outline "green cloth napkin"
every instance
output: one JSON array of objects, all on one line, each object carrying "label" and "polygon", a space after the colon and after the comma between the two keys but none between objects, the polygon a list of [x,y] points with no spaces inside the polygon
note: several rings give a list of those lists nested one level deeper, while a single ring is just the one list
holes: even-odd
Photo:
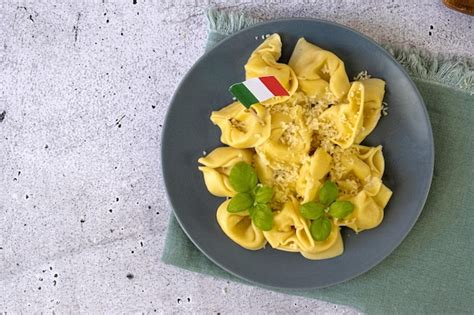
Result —
[{"label": "green cloth napkin", "polygon": [[[281,292],[348,305],[367,313],[379,314],[384,313],[470,313],[474,311],[474,243],[471,226],[474,222],[474,142],[472,138],[474,134],[474,62],[458,58],[443,58],[420,52],[412,48],[394,48],[386,45],[386,47],[410,73],[425,101],[430,117],[434,135],[436,156],[434,176],[428,200],[418,221],[408,236],[390,256],[370,271],[350,281],[324,289],[304,290],[282,290]],[[166,263],[196,272],[243,282],[224,271],[207,259],[188,239],[173,216],[170,221],[162,260]],[[230,34],[257,22],[257,19],[241,14],[210,10],[208,16],[211,28],[207,45],[208,49]]]}]

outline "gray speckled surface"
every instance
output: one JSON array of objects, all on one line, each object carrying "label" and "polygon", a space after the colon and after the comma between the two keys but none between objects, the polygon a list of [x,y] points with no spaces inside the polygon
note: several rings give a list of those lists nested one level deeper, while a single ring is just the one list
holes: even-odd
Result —
[{"label": "gray speckled surface", "polygon": [[[203,11],[215,1],[124,1],[89,1],[52,4],[46,1],[0,2],[0,114],[0,151],[0,312],[31,312],[35,311],[80,312],[237,313],[239,309],[254,313],[318,312],[352,314],[356,310],[319,301],[289,296],[187,272],[162,264],[159,260],[170,210],[160,176],[159,152],[162,123],[170,98],[180,79],[202,53],[205,45],[207,24]],[[439,1],[359,1],[248,2],[231,1],[217,6],[249,10],[262,17],[312,16],[332,20],[352,27],[380,41],[411,44],[438,52],[469,55],[474,51],[473,18],[445,9]]]}]

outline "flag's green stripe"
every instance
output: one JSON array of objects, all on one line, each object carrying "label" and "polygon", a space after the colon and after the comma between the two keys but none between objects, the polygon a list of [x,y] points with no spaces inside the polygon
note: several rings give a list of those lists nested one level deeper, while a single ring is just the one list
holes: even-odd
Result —
[{"label": "flag's green stripe", "polygon": [[235,84],[230,87],[230,91],[244,106],[248,108],[252,105],[259,102],[258,101],[258,100],[243,83],[238,83],[236,84]]}]

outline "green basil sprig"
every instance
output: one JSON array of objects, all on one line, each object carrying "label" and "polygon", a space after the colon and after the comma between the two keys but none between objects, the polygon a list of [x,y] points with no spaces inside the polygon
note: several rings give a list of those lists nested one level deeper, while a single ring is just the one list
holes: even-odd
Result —
[{"label": "green basil sprig", "polygon": [[271,200],[273,196],[273,188],[259,184],[255,170],[251,165],[244,162],[239,162],[234,165],[230,171],[229,180],[231,187],[238,193],[233,197],[232,197],[228,205],[227,210],[232,213],[248,210],[251,218],[256,227],[264,231],[268,231],[272,229],[273,223],[273,214],[272,210],[268,204]]},{"label": "green basil sprig", "polygon": [[304,218],[311,220],[310,232],[314,240],[319,241],[323,241],[327,239],[331,232],[332,226],[328,216],[340,219],[343,219],[353,212],[354,206],[350,201],[344,200],[336,200],[339,194],[339,190],[336,184],[331,181],[326,181],[321,188],[319,192],[319,202],[312,201],[305,203],[300,206],[300,212]]}]

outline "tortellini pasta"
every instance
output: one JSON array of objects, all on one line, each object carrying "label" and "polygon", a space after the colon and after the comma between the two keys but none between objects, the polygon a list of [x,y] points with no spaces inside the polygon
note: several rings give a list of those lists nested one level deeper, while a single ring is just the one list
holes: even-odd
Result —
[{"label": "tortellini pasta", "polygon": [[[216,216],[219,226],[230,239],[244,248],[251,250],[261,249],[268,243],[273,249],[301,253],[305,258],[315,260],[332,258],[342,254],[344,249],[341,228],[349,228],[357,232],[377,227],[383,220],[385,209],[393,193],[383,182],[385,163],[381,146],[371,147],[359,144],[373,131],[380,119],[386,83],[381,79],[366,77],[353,82],[349,81],[343,61],[333,53],[308,42],[303,37],[297,42],[288,64],[278,62],[281,55],[282,42],[278,34],[273,34],[254,50],[245,66],[246,78],[274,75],[289,92],[289,96],[273,98],[247,109],[237,101],[211,114],[211,121],[221,129],[221,142],[229,146],[218,148],[199,160],[207,189],[215,196],[230,198],[236,195],[228,178],[232,167],[242,161],[252,165],[261,184],[272,188],[274,193],[269,205],[273,212],[273,224],[269,230],[262,231],[253,222],[255,208],[234,212],[227,211],[230,199],[225,200],[218,208]],[[300,209],[302,204],[317,200],[322,186],[329,180],[337,185],[339,192],[339,201],[353,203],[353,212],[337,218],[328,214],[328,209],[324,210],[332,228],[324,241],[316,241],[312,233],[311,221],[302,216]]]},{"label": "tortellini pasta", "polygon": [[[255,50],[251,55],[246,65],[245,64],[246,79],[264,76],[275,76],[278,80],[286,89],[289,93],[290,96],[295,92],[298,87],[298,81],[292,68],[286,64],[282,63],[278,63],[281,53],[282,44],[280,36],[278,34],[274,34],[269,37],[259,46]],[[288,99],[289,96],[277,96],[262,103],[268,105],[279,103]]]},{"label": "tortellini pasta", "polygon": [[251,109],[246,109],[240,102],[235,102],[218,111],[212,112],[210,120],[221,129],[221,142],[235,148],[251,148],[262,144],[269,138],[271,131],[271,116],[268,110],[259,104],[255,104]]},{"label": "tortellini pasta", "polygon": [[[358,145],[354,145],[352,151],[346,151],[340,156],[341,170],[335,179],[337,183],[343,190],[358,189],[363,189],[371,196],[375,196],[378,192],[382,184],[382,176],[385,168],[383,155],[382,154],[382,146],[373,147],[369,147]],[[353,183],[358,183],[356,188]]]},{"label": "tortellini pasta", "polygon": [[341,226],[345,226],[349,227],[355,231],[360,232],[364,230],[373,228],[377,226],[382,222],[384,214],[383,210],[393,193],[386,186],[382,184],[379,191],[375,196],[371,196],[364,190],[360,191],[358,194],[347,199],[353,203],[355,207],[354,212],[349,217],[337,222]]},{"label": "tortellini pasta", "polygon": [[296,185],[296,191],[298,196],[302,198],[303,202],[308,202],[314,200],[322,184],[321,180],[322,181],[330,171],[332,157],[326,152],[322,148],[318,148],[311,158],[305,161],[301,167],[299,172],[299,176]]},{"label": "tortellini pasta", "polygon": [[335,180],[338,184],[350,197],[345,198],[353,203],[355,207],[355,211],[347,218],[337,222],[341,225],[347,226],[358,232],[367,229],[373,228],[379,225],[383,218],[383,210],[388,202],[392,193],[382,182],[382,177],[384,170],[384,160],[380,146],[376,147],[369,147],[358,145],[354,147],[354,153],[349,153],[342,156],[341,161],[343,170]]},{"label": "tortellini pasta", "polygon": [[299,83],[299,88],[306,94],[311,97],[322,97],[329,96],[329,100],[341,100],[348,92],[350,85],[345,69],[344,64],[336,55],[329,51],[324,50],[308,42],[304,38],[300,38],[296,45],[289,61],[289,65],[296,73]]},{"label": "tortellini pasta", "polygon": [[243,161],[251,164],[253,154],[251,150],[242,149],[238,149],[230,147],[220,147],[215,149],[205,157],[201,158],[197,161],[205,166],[199,166],[199,170],[203,173],[206,186],[210,193],[219,197],[231,197],[235,195],[235,192],[230,185],[228,177],[231,169],[236,163]]},{"label": "tortellini pasta", "polygon": [[323,112],[321,119],[329,122],[337,131],[331,138],[332,141],[345,149],[349,148],[352,144],[358,144],[365,139],[365,137],[373,131],[381,115],[382,103],[384,92],[385,82],[379,79],[368,79],[354,82],[353,82],[348,94],[348,102],[332,106]]},{"label": "tortellini pasta", "polygon": [[267,241],[264,236],[262,231],[257,228],[250,219],[247,211],[236,213],[229,213],[227,210],[229,199],[219,206],[216,215],[218,223],[226,235],[241,246],[250,250],[257,250],[263,248]]},{"label": "tortellini pasta", "polygon": [[358,133],[355,139],[355,143],[359,144],[364,140],[366,136],[370,134],[376,126],[381,116],[382,103],[385,90],[385,81],[378,79],[368,79],[359,81],[364,85],[364,100],[363,121],[361,130]]},{"label": "tortellini pasta", "polygon": [[305,126],[303,108],[300,106],[295,106],[287,113],[278,112],[272,115],[271,132],[270,137],[262,144],[256,147],[256,150],[260,156],[265,155],[268,161],[276,163],[296,163],[302,160],[307,154],[310,148],[311,136],[311,131]]},{"label": "tortellini pasta", "polygon": [[346,149],[353,145],[356,137],[362,128],[364,103],[364,86],[359,82],[354,82],[349,91],[348,98],[348,102],[340,104],[334,105],[323,112],[319,118],[328,123],[337,131],[330,139],[342,148]]},{"label": "tortellini pasta", "polygon": [[324,241],[315,241],[312,237],[309,228],[309,224],[307,219],[303,218],[299,210],[299,203],[294,197],[292,200],[287,202],[280,211],[277,211],[274,217],[274,223],[272,231],[264,231],[263,233],[269,244],[274,248],[291,252],[299,252],[304,256],[310,259],[315,259],[320,257],[325,258],[333,257],[342,253],[343,249],[339,227],[334,225],[328,238]]}]

